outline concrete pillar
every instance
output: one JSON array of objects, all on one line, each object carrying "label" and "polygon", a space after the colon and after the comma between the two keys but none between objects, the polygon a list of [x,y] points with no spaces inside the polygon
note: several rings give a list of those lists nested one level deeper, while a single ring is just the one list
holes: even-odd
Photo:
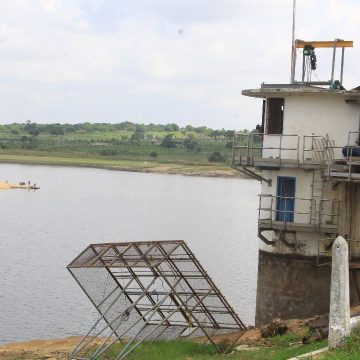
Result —
[{"label": "concrete pillar", "polygon": [[332,348],[339,346],[343,340],[350,332],[350,309],[349,286],[349,274],[348,251],[348,245],[345,239],[340,236],[333,243],[332,271],[331,276],[330,304],[329,325],[329,347]]}]

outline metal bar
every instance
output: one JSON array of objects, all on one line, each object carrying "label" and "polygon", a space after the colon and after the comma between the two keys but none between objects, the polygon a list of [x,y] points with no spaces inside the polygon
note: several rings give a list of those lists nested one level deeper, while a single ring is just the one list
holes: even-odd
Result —
[{"label": "metal bar", "polygon": [[[154,307],[150,308],[145,314],[141,315],[143,316],[137,320],[132,326],[132,327],[141,321]],[[124,331],[118,336],[119,339],[125,335],[130,329],[129,328]],[[165,296],[160,302],[160,305],[169,297]],[[180,279],[176,282],[175,286],[177,285],[180,280]],[[168,292],[169,293],[171,293],[172,290]],[[173,324],[168,324],[171,325]]]},{"label": "metal bar", "polygon": [[247,143],[246,147],[247,146],[246,151],[247,157],[246,155],[247,159],[247,165],[250,165],[249,158],[250,160],[250,138],[248,135],[247,139]]},{"label": "metal bar", "polygon": [[[154,243],[155,246],[154,246],[149,249],[144,253],[134,244],[134,247],[146,264],[150,267],[152,272],[153,272],[154,276],[159,277],[159,275],[158,271],[154,268],[149,266],[149,263],[146,257],[147,254],[155,247],[157,247],[157,245],[158,244]],[[153,300],[152,296],[149,295],[148,298],[150,302],[154,305],[155,305],[155,301]],[[159,315],[163,318],[165,318],[165,315],[159,309]],[[176,247],[175,247],[176,249],[179,245]],[[142,284],[141,285],[142,287]]]},{"label": "metal bar", "polygon": [[335,82],[334,81],[334,75],[335,65],[336,49],[337,39],[335,39],[333,43],[333,51],[332,64],[331,79],[331,83]]},{"label": "metal bar", "polygon": [[[161,305],[167,298],[168,297],[164,297],[164,299],[154,307],[151,309],[145,314],[144,314],[143,318],[144,320],[146,315],[152,312],[150,316],[145,322],[141,328],[132,338],[126,345],[122,351],[120,353],[116,359],[124,353],[124,352],[138,336],[149,323],[151,319],[157,311],[158,310],[157,308],[161,306]],[[116,339],[115,339],[103,349],[102,348],[101,352],[97,352],[92,356],[97,356],[104,352],[105,351],[118,340]],[[159,326],[163,324],[164,324],[165,320],[168,323],[167,319],[164,319],[159,325]],[[122,336],[127,333],[130,329],[128,328],[126,332],[125,332],[120,336]],[[138,322],[143,319],[139,319],[133,326],[138,323]],[[175,312],[178,310],[176,309],[173,311]],[[130,350],[132,351],[134,348]],[[140,343],[142,342],[141,340]]]},{"label": "metal bar", "polygon": [[[177,266],[175,262],[170,258],[169,257],[169,262],[179,275],[180,276],[182,277],[184,281],[190,289],[195,295],[196,298],[199,299],[199,297],[197,293],[193,288],[191,284],[189,283],[180,270]],[[217,322],[216,321],[206,307],[203,308],[203,309],[207,316],[214,322],[215,326],[217,326]],[[182,246],[182,249],[186,252],[187,247],[184,243]],[[196,265],[196,263],[194,259],[195,257],[193,256],[192,260],[194,265]],[[205,277],[204,274],[202,274],[207,281],[207,273]],[[187,313],[185,316],[186,320],[188,318]],[[160,247],[164,252],[164,250],[161,245]],[[194,318],[196,322],[198,322],[196,318]],[[182,300],[179,296],[180,301]],[[176,289],[175,292],[176,293],[177,293]]]},{"label": "metal bar", "polygon": [[295,30],[296,10],[296,0],[293,0],[293,10],[292,29],[292,34],[291,53],[291,75],[290,82],[292,85],[295,81],[296,58],[296,54],[295,35]]},{"label": "metal bar", "polygon": [[341,47],[353,47],[353,41],[348,41],[336,39],[337,41],[335,45],[334,46],[334,41],[308,41],[296,40],[296,48],[303,48],[308,45],[313,47],[316,48],[326,48]]},{"label": "metal bar", "polygon": [[[196,295],[196,293],[188,282],[183,276],[181,272],[170,258],[169,261],[179,274],[179,275],[186,283],[189,288],[193,291],[194,297],[198,297]],[[205,335],[217,350],[218,350],[218,347],[207,333],[197,318],[192,316],[195,321],[197,324],[201,329]],[[168,285],[174,292],[175,294],[177,293],[175,288],[171,285],[167,279],[168,278],[164,278],[164,280]],[[181,297],[179,297],[179,300],[186,309],[186,302],[189,300],[187,299],[185,303]],[[162,248],[161,244],[160,247],[161,248]],[[164,251],[164,249],[161,250]],[[184,250],[184,245],[183,248]]]},{"label": "metal bar", "polygon": [[92,265],[96,263],[111,247],[111,245],[109,245],[107,246],[100,251],[100,253],[96,253],[98,252],[92,247],[94,246],[91,246],[92,250],[98,255],[94,257],[96,258],[94,258],[89,260],[90,265]]},{"label": "metal bar", "polygon": [[[135,280],[138,285],[142,291],[145,291],[145,287],[144,286],[137,275],[133,270],[131,267],[131,264],[129,267],[128,263],[123,256],[124,252],[123,254],[118,253],[117,249],[115,247],[115,251],[119,254],[118,255],[122,260],[125,265],[127,270],[130,274]],[[154,304],[155,303],[151,295],[147,294],[146,295],[150,302]],[[154,248],[154,243],[147,252],[147,253]],[[140,316],[142,316],[141,312],[140,310],[136,308],[136,309]],[[131,302],[133,301],[127,293],[127,297],[130,301]],[[154,274],[154,278],[156,279],[157,277],[158,276]],[[133,243],[132,246],[133,248],[135,243]],[[135,264],[136,264],[139,262],[137,261]],[[128,250],[129,249],[125,250],[128,251]]]},{"label": "metal bar", "polygon": [[[125,358],[128,354],[134,350],[144,341],[155,331],[163,324],[161,323],[158,325],[150,332],[143,338],[138,342],[130,349],[126,352],[124,354],[124,352],[127,348],[133,341],[135,338],[135,336],[133,338],[126,346],[122,352],[117,356],[115,360],[121,360]],[[177,308],[167,316],[165,320],[166,320],[172,316],[178,309],[179,308]],[[144,329],[142,329],[136,334],[137,335]]]},{"label": "metal bar", "polygon": [[281,158],[282,144],[282,140],[283,136],[281,133],[280,137],[279,152],[279,161],[278,159],[279,163],[279,168],[281,165]]},{"label": "metal bar", "polygon": [[[119,257],[117,255],[108,265],[109,267],[113,265],[118,259],[119,261]],[[132,245],[130,244],[129,243],[123,252],[124,254]],[[115,245],[112,245],[113,249],[116,249],[116,251],[114,250],[117,254],[118,252],[118,250]]]},{"label": "metal bar", "polygon": [[[106,270],[107,271],[118,286],[121,290],[123,287],[123,285],[119,283],[118,279],[117,279],[109,268],[110,267],[107,267],[105,262],[100,257],[99,259],[103,264]],[[125,295],[126,297],[132,305],[133,301],[132,299],[125,291]],[[110,244],[110,248],[113,248],[114,252],[115,252],[118,254],[120,254],[117,249],[116,246],[113,247],[113,244]],[[141,317],[141,314],[137,308],[135,307],[136,310],[139,314]],[[106,250],[105,253],[109,250],[109,245]],[[96,252],[96,251],[94,248],[93,250]]]},{"label": "metal bar", "polygon": [[303,52],[302,60],[303,58],[302,65],[302,79],[301,83],[304,84],[305,74],[305,55]]},{"label": "metal bar", "polygon": [[[79,348],[85,340],[96,327],[103,318],[104,320],[107,313],[120,297],[124,292],[125,290],[130,284],[133,280],[132,278],[109,306],[102,314],[90,329],[73,351],[70,356],[71,357],[75,354],[83,349],[95,339],[95,337],[90,341],[82,347],[79,350]],[[102,303],[105,299],[98,305],[97,310],[101,305]],[[107,299],[113,292],[112,292],[105,298]],[[113,290],[118,290],[119,288],[117,287]]]},{"label": "metal bar", "polygon": [[[342,85],[343,83],[343,78],[344,62],[344,55],[345,47],[342,47],[341,62],[340,80],[340,84]],[[360,301],[360,298],[359,299]]]},{"label": "metal bar", "polygon": [[[93,300],[85,289],[82,285],[78,280],[69,267],[68,269],[70,273],[73,277],[79,286],[83,291],[89,299],[90,301],[99,313],[101,316],[101,312],[100,311]],[[109,327],[109,324],[106,318],[104,319],[108,325]]]},{"label": "metal bar", "polygon": [[93,251],[95,251],[89,246],[87,247],[77,256],[67,265],[67,269],[68,268],[72,267],[72,264],[75,262],[90,249]]},{"label": "metal bar", "polygon": [[200,271],[208,282],[215,290],[220,299],[225,307],[230,311],[232,317],[237,321],[238,325],[244,329],[247,327],[245,325],[236,314],[234,310],[227,301],[218,288],[215,284],[202,266],[197,260],[195,256],[191,250],[186,246],[184,246],[184,250],[191,256],[196,266]]},{"label": "metal bar", "polygon": [[[102,332],[103,331],[108,327],[112,330],[108,336],[97,349],[94,355],[96,355],[100,350],[106,343],[113,334],[115,334],[117,339],[113,342],[111,344],[118,340],[120,338],[119,337],[116,333],[117,328],[119,327],[121,323],[113,329],[111,326],[114,322],[121,318],[121,316],[128,314],[130,314],[131,310],[136,307],[137,303],[145,296],[144,292],[137,300],[132,303],[130,307],[129,307],[118,316],[110,322],[110,324],[104,328],[101,332],[97,333],[95,337],[99,336]],[[155,282],[156,278],[155,277],[151,283],[147,286],[146,291],[151,287],[154,282]],[[143,317],[142,313],[141,315],[141,319]],[[104,351],[109,347],[108,345]]]},{"label": "metal bar", "polygon": [[[236,151],[235,144],[236,144],[235,141],[236,134],[235,132],[232,140],[233,143],[232,148],[232,164],[235,165],[235,149]],[[240,156],[239,157],[240,159]],[[241,162],[241,159],[240,160]]]}]

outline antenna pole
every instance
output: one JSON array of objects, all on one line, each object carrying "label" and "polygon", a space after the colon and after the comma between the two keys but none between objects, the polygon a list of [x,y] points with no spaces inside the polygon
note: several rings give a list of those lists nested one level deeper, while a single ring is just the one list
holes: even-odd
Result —
[{"label": "antenna pole", "polygon": [[296,60],[296,56],[295,37],[295,28],[296,8],[296,0],[293,0],[293,11],[292,30],[292,34],[291,61],[291,76],[290,83],[293,84],[295,83],[295,74]]}]

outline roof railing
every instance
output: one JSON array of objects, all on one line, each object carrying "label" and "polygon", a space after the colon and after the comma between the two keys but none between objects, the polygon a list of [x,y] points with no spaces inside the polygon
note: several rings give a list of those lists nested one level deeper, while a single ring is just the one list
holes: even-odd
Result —
[{"label": "roof railing", "polygon": [[326,178],[330,178],[334,177],[349,181],[360,181],[360,131],[349,131],[347,138],[343,144],[339,145],[327,135],[323,136],[314,134],[301,136],[292,134],[272,134],[254,133],[248,134],[236,133],[234,137],[232,162],[234,167],[241,167],[243,166],[265,168],[293,167],[314,168],[322,169],[322,176]]},{"label": "roof railing", "polygon": [[296,165],[300,165],[300,136],[295,134],[276,134],[254,133],[249,134],[237,133],[234,135],[233,150],[233,166],[254,166],[256,161],[268,159],[268,162],[275,163],[279,168],[284,160],[292,160]]}]

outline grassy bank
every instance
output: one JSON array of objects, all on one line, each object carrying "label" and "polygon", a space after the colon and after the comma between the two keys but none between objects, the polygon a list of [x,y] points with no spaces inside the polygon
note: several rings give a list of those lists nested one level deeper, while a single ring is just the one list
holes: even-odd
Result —
[{"label": "grassy bank", "polygon": [[[240,341],[240,345],[229,354],[223,355],[217,354],[213,346],[193,341],[161,341],[154,343],[145,343],[140,346],[126,358],[129,360],[221,360],[284,360],[316,350],[327,346],[327,340],[316,341],[312,341],[308,344],[303,345],[301,341],[303,335],[302,331],[263,339]],[[69,337],[71,338],[52,340],[38,340],[26,342],[0,345],[0,359],[5,360],[25,360],[32,359],[39,360],[52,359],[63,360],[68,359],[69,354],[80,340],[80,337]],[[316,360],[353,360],[360,359],[360,328],[356,328],[346,340],[343,346],[323,354],[316,356]],[[117,344],[111,347],[101,358],[103,360],[114,360],[121,349],[125,345]]]},{"label": "grassy bank", "polygon": [[113,124],[89,124],[65,125],[55,124],[41,125],[32,123],[22,124],[0,125],[0,161],[4,162],[36,164],[82,166],[131,171],[171,173],[189,175],[218,176],[240,176],[238,172],[230,169],[233,131],[215,131],[205,127],[197,128],[188,127],[181,129],[176,124],[160,125],[142,125],[129,123]]},{"label": "grassy bank", "polygon": [[[216,360],[224,359],[225,360],[283,360],[315,350],[326,346],[325,341],[302,345],[298,336],[292,335],[285,335],[273,338],[255,347],[244,350],[234,350],[229,354],[223,355],[217,354],[212,345],[204,344],[188,341],[161,341],[154,343],[144,343],[127,357],[128,360]],[[51,348],[51,341],[46,341],[48,344],[48,348],[40,347],[32,351],[27,351],[25,345],[23,350],[12,351],[9,349],[3,352],[0,346],[0,359],[5,360],[24,360],[33,359],[37,360],[54,359],[63,360],[68,359],[68,355],[72,348]],[[101,356],[101,360],[114,360],[118,354],[122,345],[114,345],[105,354]],[[21,345],[16,348],[21,349]]]},{"label": "grassy bank", "polygon": [[[187,341],[167,342],[162,342],[145,344],[137,349],[126,358],[132,360],[146,359],[149,360],[210,360],[222,359],[233,360],[286,360],[292,357],[306,353],[326,346],[324,341],[305,345],[302,345],[300,339],[295,335],[285,335],[272,338],[265,343],[258,347],[251,348],[244,350],[233,350],[230,354],[224,355],[217,354],[211,345],[198,344],[194,342]],[[115,346],[109,351],[104,359],[109,360],[113,360],[119,352],[119,346]]]},{"label": "grassy bank", "polygon": [[360,359],[360,327],[357,327],[346,340],[343,346],[334,350],[330,351],[319,358],[319,359],[324,360],[355,360]]},{"label": "grassy bank", "polygon": [[36,155],[27,153],[21,154],[10,154],[0,153],[0,162],[5,163],[31,164],[36,165],[51,165],[66,166],[87,167],[126,171],[142,172],[186,175],[191,176],[233,177],[242,177],[242,174],[235,170],[231,169],[229,165],[220,163],[202,164],[172,163],[164,163],[153,161],[110,159],[87,157],[63,156],[52,156],[37,154]]}]

